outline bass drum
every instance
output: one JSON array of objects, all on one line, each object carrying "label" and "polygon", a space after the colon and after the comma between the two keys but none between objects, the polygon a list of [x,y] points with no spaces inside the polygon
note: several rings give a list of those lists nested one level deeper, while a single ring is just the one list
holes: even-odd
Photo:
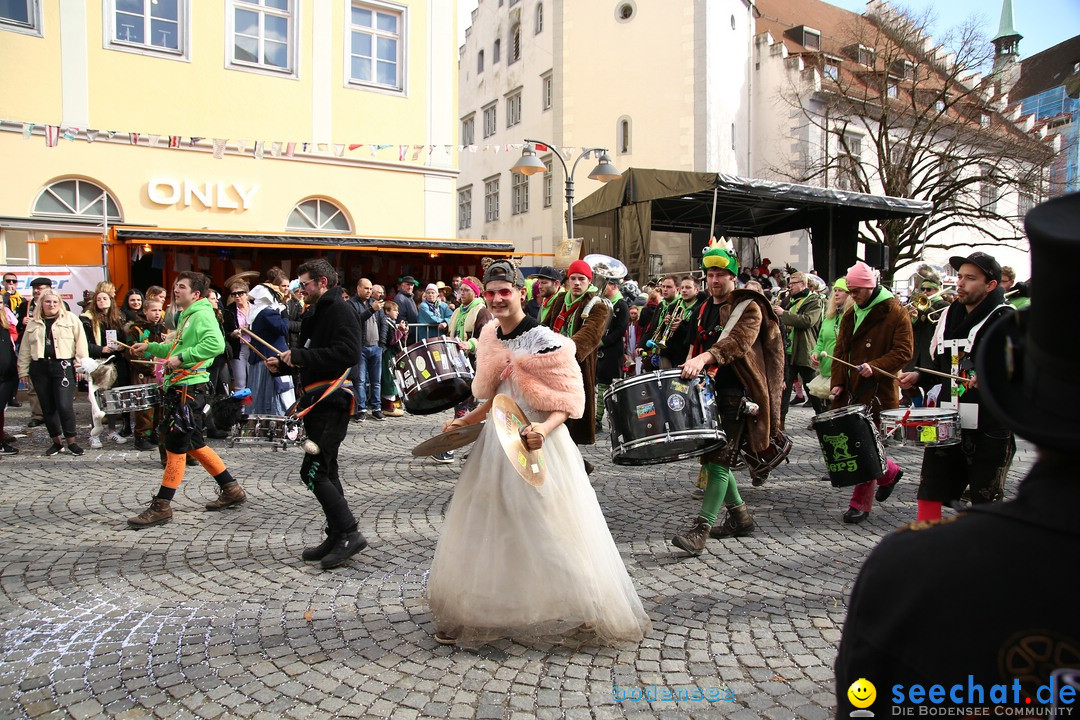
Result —
[{"label": "bass drum", "polygon": [[813,427],[817,435],[832,485],[836,487],[851,486],[876,479],[885,473],[886,467],[884,452],[866,405],[856,404],[817,414],[812,420]]},{"label": "bass drum", "polygon": [[453,407],[470,397],[473,372],[467,356],[459,347],[456,341],[441,337],[426,339],[409,346],[395,357],[392,367],[398,386],[404,397],[404,406],[411,414],[422,415],[433,414]]},{"label": "bass drum", "polygon": [[701,376],[688,380],[681,378],[681,370],[672,369],[648,373],[614,383],[605,394],[604,401],[611,428],[612,459],[615,464],[635,466],[673,462],[702,455],[720,448],[727,442],[720,424],[711,379]]}]

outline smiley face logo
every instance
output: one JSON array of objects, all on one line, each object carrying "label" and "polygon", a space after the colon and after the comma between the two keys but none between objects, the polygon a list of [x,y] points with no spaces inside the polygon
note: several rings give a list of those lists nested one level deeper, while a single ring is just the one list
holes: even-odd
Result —
[{"label": "smiley face logo", "polygon": [[849,700],[853,706],[860,709],[864,709],[873,704],[876,698],[876,689],[872,683],[864,678],[858,678],[849,688],[847,694]]}]

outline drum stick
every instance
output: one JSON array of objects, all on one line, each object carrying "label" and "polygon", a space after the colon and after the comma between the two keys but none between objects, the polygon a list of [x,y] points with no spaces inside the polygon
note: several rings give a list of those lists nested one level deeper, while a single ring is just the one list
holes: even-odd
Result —
[{"label": "drum stick", "polygon": [[131,345],[126,344],[118,340],[115,340],[113,344],[129,350],[133,349]]},{"label": "drum stick", "polygon": [[132,359],[128,361],[133,363],[148,364],[152,365],[157,364],[161,364],[167,362],[167,360],[163,359],[146,360],[140,359]]},{"label": "drum stick", "polygon": [[[853,364],[831,355],[824,351],[820,353],[820,357],[828,357],[837,362],[857,370],[860,366]],[[898,376],[871,365],[867,364],[873,371],[878,372],[894,380],[899,380]]]},{"label": "drum stick", "polygon": [[915,370],[919,372],[924,372],[933,375],[960,381],[967,383],[972,381],[972,378],[966,378],[922,367],[916,367]]},{"label": "drum stick", "polygon": [[[270,343],[249,330],[244,330],[243,333],[245,333],[254,339],[271,349],[275,355],[279,356],[283,354],[283,353]],[[266,357],[260,353],[260,356],[266,359]],[[243,339],[242,334],[240,339]]]},{"label": "drum stick", "polygon": [[259,351],[259,349],[249,342],[241,335],[239,339],[246,345],[254,352],[265,361],[268,359],[266,355]]}]

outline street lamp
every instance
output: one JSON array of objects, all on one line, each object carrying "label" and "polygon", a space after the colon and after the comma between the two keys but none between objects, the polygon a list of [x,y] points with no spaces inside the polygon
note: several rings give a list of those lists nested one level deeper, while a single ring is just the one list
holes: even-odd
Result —
[{"label": "street lamp", "polygon": [[528,175],[546,171],[547,167],[537,156],[536,145],[541,145],[551,150],[563,166],[565,178],[565,195],[567,203],[567,219],[568,237],[571,241],[574,237],[573,220],[574,174],[581,159],[586,158],[595,153],[599,162],[588,177],[605,183],[619,178],[622,174],[611,162],[607,148],[585,148],[569,170],[563,157],[550,143],[538,140],[526,139],[521,158],[511,169],[512,172]]}]

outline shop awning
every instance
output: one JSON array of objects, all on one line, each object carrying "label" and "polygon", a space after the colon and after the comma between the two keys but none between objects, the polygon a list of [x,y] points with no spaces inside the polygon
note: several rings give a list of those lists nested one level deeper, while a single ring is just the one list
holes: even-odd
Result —
[{"label": "shop awning", "polygon": [[515,246],[510,242],[462,239],[391,237],[370,237],[346,235],[310,235],[299,233],[253,233],[192,231],[128,226],[115,228],[116,241],[130,244],[145,243],[165,245],[232,247],[263,247],[300,249],[315,248],[326,250],[359,250],[373,252],[436,252],[443,253],[511,255]]}]

